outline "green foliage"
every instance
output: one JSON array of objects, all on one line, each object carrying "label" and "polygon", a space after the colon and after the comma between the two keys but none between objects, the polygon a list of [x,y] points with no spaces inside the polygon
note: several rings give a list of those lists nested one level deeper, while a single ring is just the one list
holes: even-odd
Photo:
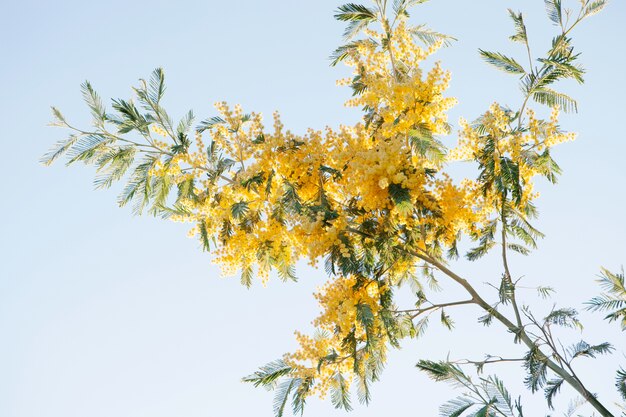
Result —
[{"label": "green foliage", "polygon": [[432,161],[443,162],[446,154],[445,147],[439,140],[437,140],[427,126],[417,126],[409,132],[408,139],[415,154]]},{"label": "green foliage", "polygon": [[[330,57],[332,67],[343,60],[357,47],[362,44],[379,45],[374,39],[363,39],[351,40],[361,33],[364,28],[373,23],[383,21],[380,19],[387,19],[387,0],[383,2],[375,2],[375,8],[370,8],[361,4],[349,3],[339,6],[334,16],[337,20],[348,23],[343,35],[345,40],[350,42],[337,48]],[[413,26],[408,29],[413,37],[428,46],[441,42],[444,46],[448,46],[456,39],[451,36],[437,32],[429,28],[424,24]],[[409,17],[409,8],[426,2],[429,0],[393,0],[392,8],[394,24],[399,17]],[[359,84],[355,81],[353,86],[357,92]],[[383,41],[383,47],[386,47]]]},{"label": "green foliage", "polygon": [[412,212],[413,208],[412,198],[408,189],[405,188],[398,184],[390,184],[388,188],[389,195],[399,211],[405,213]]},{"label": "green foliage", "polygon": [[570,357],[570,360],[574,359],[578,357],[585,357],[594,358],[598,355],[610,354],[614,351],[614,347],[610,343],[606,342],[596,345],[590,345],[586,342],[582,340],[571,346],[568,350],[568,353]]},{"label": "green foliage", "polygon": [[292,398],[292,405],[293,413],[296,414],[300,413],[302,416],[306,402],[306,398],[314,382],[314,378],[307,378],[303,379],[296,379],[296,389],[294,394]]},{"label": "green foliage", "polygon": [[626,400],[626,372],[624,369],[620,368],[617,372],[616,374],[615,385],[618,391],[622,398],[622,399]]},{"label": "green foliage", "polygon": [[604,9],[607,4],[607,0],[595,0],[597,1],[586,2],[586,6],[584,10],[584,16],[586,17],[594,15],[598,13]]},{"label": "green foliage", "polygon": [[396,16],[404,16],[409,17],[408,9],[415,5],[424,3],[429,0],[393,0],[393,10]]},{"label": "green foliage", "polygon": [[103,126],[104,123],[107,117],[106,112],[102,103],[101,99],[87,80],[81,86],[81,91],[85,102],[88,106],[90,108],[94,123],[99,126]]},{"label": "green foliage", "polygon": [[561,378],[557,378],[548,381],[544,390],[544,394],[547,401],[548,406],[550,409],[554,409],[553,403],[553,399],[559,391],[561,387],[565,380]]},{"label": "green foliage", "polygon": [[467,376],[463,373],[461,369],[449,362],[426,360],[421,360],[415,365],[418,369],[426,373],[432,380],[439,382],[449,382],[454,384],[461,379],[466,380]]},{"label": "green foliage", "polygon": [[508,9],[510,16],[514,23],[515,30],[515,34],[509,37],[510,41],[519,42],[528,45],[527,29],[524,22],[522,13],[515,13],[512,9]]},{"label": "green foliage", "polygon": [[558,107],[566,112],[577,112],[577,102],[573,99],[564,93],[560,93],[549,88],[545,87],[546,88],[536,89],[532,96],[534,100],[538,103],[551,107]]},{"label": "green foliage", "polygon": [[505,272],[502,276],[498,293],[499,293],[500,303],[505,305],[510,303],[513,299],[515,294],[515,285],[510,278]]},{"label": "green foliage", "polygon": [[338,12],[334,15],[335,19],[342,21],[372,21],[376,20],[376,15],[374,11],[365,6],[353,3],[349,3],[338,7]]},{"label": "green foliage", "polygon": [[346,381],[342,374],[339,372],[335,374],[333,386],[332,384],[331,389],[331,401],[335,408],[342,409],[346,411],[351,411],[352,409],[350,397],[350,392]]},{"label": "green foliage", "polygon": [[476,404],[476,403],[468,398],[461,397],[450,400],[441,406],[439,410],[441,417],[458,417],[465,413],[468,409]]},{"label": "green foliage", "polygon": [[249,211],[249,207],[248,203],[244,201],[239,201],[241,202],[236,203],[231,207],[231,211],[234,219],[241,220]]},{"label": "green foliage", "polygon": [[[168,200],[172,184],[168,179],[151,175],[150,172],[159,164],[168,167],[174,154],[185,152],[189,145],[188,133],[194,120],[192,112],[188,112],[174,129],[170,117],[160,104],[165,91],[165,81],[162,69],[158,68],[153,71],[148,83],[140,79],[140,85],[134,89],[139,108],[133,100],[119,99],[112,100],[113,113],[108,113],[100,97],[89,82],[82,83],[81,89],[84,100],[91,111],[93,130],[85,131],[77,129],[68,124],[66,119],[58,109],[51,108],[55,119],[54,125],[68,128],[74,131],[66,140],[59,141],[51,150],[42,157],[41,162],[48,165],[65,155],[69,166],[79,161],[96,167],[97,174],[94,184],[96,188],[109,188],[116,182],[126,178],[126,183],[118,197],[118,205],[123,206],[133,202],[133,213],[140,214],[148,207],[151,214],[166,217],[174,213],[184,215],[180,202],[184,199],[195,199],[192,183],[179,185],[177,198],[173,201]],[[149,127],[153,123],[165,131],[175,144],[169,149],[156,146]],[[148,145],[140,143],[128,135],[137,134],[146,141]]]},{"label": "green foliage", "polygon": [[376,12],[363,5],[349,3],[339,7],[337,12],[334,17],[338,20],[349,22],[344,34],[344,39],[349,40],[361,31],[364,27],[377,20]]},{"label": "green foliage", "polygon": [[626,288],[625,284],[624,271],[620,273],[614,273],[602,267],[600,278],[598,282],[605,292],[587,302],[587,309],[593,311],[610,312],[604,318],[610,322],[616,321],[620,323],[622,330],[626,330]]},{"label": "green foliage", "polygon": [[[80,135],[72,134],[67,139],[58,141],[46,154],[44,154],[40,161],[42,164],[49,166],[60,157],[65,154],[66,154],[68,150],[72,148],[81,137]],[[59,112],[54,107],[52,112]],[[59,119],[64,123],[65,123],[63,119]]]},{"label": "green foliage", "polygon": [[278,388],[275,395],[273,404],[274,414],[277,417],[281,417],[284,415],[284,411],[290,395],[296,384],[298,380],[294,378],[290,378],[283,381]]},{"label": "green foliage", "polygon": [[550,20],[556,25],[562,25],[562,19],[563,13],[561,0],[544,0],[546,8],[547,13]]},{"label": "green foliage", "polygon": [[495,238],[496,231],[498,222],[494,220],[489,222],[481,229],[478,232],[478,233],[473,237],[479,241],[479,245],[469,250],[466,255],[466,258],[471,261],[474,261],[484,256],[496,245]]},{"label": "green foliage", "polygon": [[525,385],[534,393],[546,384],[547,380],[548,358],[541,351],[538,346],[534,345],[528,352],[524,358],[524,366],[527,372],[527,376],[524,380]]},{"label": "green foliage", "polygon": [[305,398],[308,391],[311,387],[313,380],[309,379],[294,378],[289,376],[292,369],[281,360],[268,363],[253,374],[247,377],[243,378],[243,381],[251,383],[256,387],[261,386],[271,390],[275,390],[274,405],[274,413],[276,417],[282,417],[290,396],[294,414],[302,413],[305,405]]},{"label": "green foliage", "polygon": [[582,325],[578,318],[578,313],[574,308],[570,308],[553,309],[544,319],[545,325],[556,325],[564,327],[582,329]]},{"label": "green foliage", "polygon": [[[565,112],[577,112],[577,102],[568,95],[557,91],[550,87],[554,83],[566,79],[573,79],[580,83],[583,82],[584,69],[576,63],[580,54],[574,54],[569,34],[580,22],[602,10],[606,6],[606,1],[600,1],[580,0],[581,8],[577,17],[571,20],[572,10],[563,9],[562,0],[544,0],[548,17],[562,32],[553,39],[551,50],[547,52],[545,57],[537,59],[538,67],[533,63],[527,31],[522,14],[509,9],[509,13],[514,25],[515,33],[509,39],[525,46],[530,67],[528,71],[518,62],[514,58],[506,56],[498,52],[479,51],[484,60],[499,69],[509,73],[522,76],[521,83],[521,88],[527,98],[521,110],[524,110],[527,101],[531,99],[538,103],[551,107],[558,107]],[[522,111],[518,117],[523,117]]]},{"label": "green foliage", "polygon": [[409,32],[417,39],[423,43],[427,46],[431,46],[438,42],[442,42],[443,46],[450,46],[457,38],[444,34],[440,33],[428,28],[426,25],[417,25],[409,29]]},{"label": "green foliage", "polygon": [[438,362],[422,360],[416,365],[419,369],[425,372],[436,381],[444,381],[464,390],[463,395],[450,400],[441,406],[439,410],[441,417],[458,417],[462,416],[471,417],[486,416],[523,417],[520,401],[513,401],[509,392],[502,381],[494,375],[474,381],[456,365],[450,362]]},{"label": "green foliage", "polygon": [[512,58],[506,56],[500,53],[496,52],[491,52],[480,49],[479,51],[484,60],[488,63],[505,72],[513,74],[526,74],[526,72],[521,64],[520,64]]},{"label": "green foliage", "polygon": [[274,387],[277,380],[282,377],[288,375],[292,369],[282,360],[276,360],[265,365],[251,375],[243,378],[243,381],[251,383],[256,387],[263,386],[270,387]]},{"label": "green foliage", "polygon": [[551,297],[551,296],[555,291],[553,288],[544,286],[540,286],[538,287],[537,288],[537,292],[540,297],[544,299],[547,299]]},{"label": "green foliage", "polygon": [[454,327],[454,323],[448,314],[446,314],[445,310],[441,309],[440,320],[441,322],[448,330],[452,330]]},{"label": "green foliage", "polygon": [[145,91],[149,100],[157,105],[159,104],[164,95],[166,87],[165,86],[165,79],[164,72],[162,68],[156,68],[151,75],[147,90],[145,87],[145,82],[144,85],[143,91]]},{"label": "green foliage", "polygon": [[122,146],[115,148],[111,148],[100,156],[96,162],[98,175],[95,179],[94,184],[96,188],[108,188],[116,181],[121,179],[134,162],[136,152],[136,148],[131,146]]},{"label": "green foliage", "polygon": [[218,125],[227,123],[225,121],[225,120],[218,116],[214,116],[214,117],[209,118],[199,123],[198,127],[195,129],[200,133],[201,133]]},{"label": "green foliage", "polygon": [[249,266],[242,269],[240,279],[241,284],[249,288],[251,287],[254,275],[254,271],[252,267]]},{"label": "green foliage", "polygon": [[362,39],[353,41],[339,47],[331,54],[330,58],[331,62],[331,66],[335,66],[349,56],[349,54],[361,45],[366,45],[368,44],[374,46],[378,43],[372,39]]}]

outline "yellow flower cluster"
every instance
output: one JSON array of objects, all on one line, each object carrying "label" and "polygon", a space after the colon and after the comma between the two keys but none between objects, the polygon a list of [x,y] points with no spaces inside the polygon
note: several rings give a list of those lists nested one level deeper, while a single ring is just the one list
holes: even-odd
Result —
[{"label": "yellow flower cluster", "polygon": [[[517,120],[511,112],[506,110],[497,103],[493,103],[485,114],[481,117],[476,125],[472,126],[464,120],[460,121],[461,128],[458,146],[451,150],[447,157],[447,161],[472,160],[480,160],[484,155],[487,144],[494,144],[492,154],[494,170],[493,175],[497,176],[502,174],[501,162],[503,158],[512,161],[518,169],[520,181],[523,187],[523,193],[518,204],[521,208],[539,196],[533,190],[533,177],[545,174],[545,164],[537,163],[537,156],[558,144],[575,139],[576,134],[561,132],[558,126],[559,109],[555,106],[552,110],[549,121],[538,119],[532,109],[528,109],[526,113],[528,117],[527,128],[522,129],[521,121]],[[497,198],[494,194],[487,193],[484,204],[492,207]],[[488,162],[482,161],[483,165]]]},{"label": "yellow flower cluster", "polygon": [[[425,129],[435,133],[446,132],[447,120],[446,112],[456,101],[443,96],[450,77],[437,63],[424,78],[420,65],[438,46],[424,50],[416,45],[402,20],[394,30],[387,47],[361,46],[352,52],[348,61],[366,89],[350,104],[368,106],[376,116],[374,121],[320,131],[310,130],[302,136],[285,130],[278,114],[274,114],[273,133],[265,131],[260,114],[246,115],[239,105],[232,108],[222,101],[215,105],[221,120],[208,129],[213,153],[209,155],[201,134],[196,136],[197,151],[177,154],[166,164],[158,165],[151,171],[152,175],[165,176],[175,185],[194,179],[195,198],[184,199],[181,203],[186,213],[173,216],[173,220],[194,222],[198,224],[191,232],[203,236],[216,236],[218,244],[213,257],[226,274],[254,270],[265,281],[271,268],[286,269],[304,256],[313,263],[333,247],[341,245],[341,256],[350,257],[350,251],[340,238],[348,226],[372,219],[389,218],[389,224],[405,224],[409,229],[429,225],[426,240],[433,242],[444,228],[445,242],[453,240],[459,229],[475,222],[468,194],[448,181],[446,186],[429,176],[428,171],[440,164],[415,150],[410,142],[413,129]],[[423,206],[433,212],[444,212],[443,220],[416,216],[410,206]],[[392,194],[399,189],[409,195],[407,205],[399,207]],[[362,211],[358,215],[347,209],[348,205]],[[382,34],[370,31],[372,37],[381,39]],[[333,213],[333,219],[325,218],[324,211]],[[354,240],[349,246],[359,246]],[[319,207],[316,214],[311,206]]]},{"label": "yellow flower cluster", "polygon": [[[312,264],[332,252],[335,262],[347,261],[366,250],[373,257],[383,258],[383,250],[373,243],[376,236],[391,236],[386,243],[392,252],[397,245],[438,256],[443,248],[454,246],[461,232],[474,237],[502,205],[502,196],[484,182],[465,179],[458,184],[442,171],[445,161],[475,160],[496,177],[515,163],[521,185],[520,208],[538,196],[533,190],[533,177],[545,173],[545,164],[537,163],[540,153],[559,143],[575,138],[558,129],[558,110],[554,109],[549,121],[539,120],[531,109],[527,111],[528,122],[523,126],[518,117],[495,102],[474,126],[461,119],[459,145],[446,154],[430,136],[448,133],[447,112],[457,101],[444,95],[451,77],[437,62],[425,75],[422,63],[440,47],[440,43],[424,49],[416,45],[402,17],[394,28],[383,27],[383,32],[365,30],[371,40],[350,49],[346,63],[354,69],[353,77],[337,81],[339,85],[349,85],[358,92],[346,105],[366,108],[364,120],[351,126],[308,131],[300,136],[285,129],[277,112],[273,117],[273,132],[265,129],[260,113],[245,114],[239,104],[232,108],[223,101],[215,104],[218,115],[203,133],[196,133],[194,150],[177,151],[155,164],[148,173],[179,188],[178,212],[170,218],[195,224],[189,234],[214,243],[213,257],[227,275],[241,270],[247,281],[254,271],[264,284],[273,268],[284,278],[290,276],[294,264],[304,257]],[[384,285],[377,280],[351,275],[334,278],[316,295],[323,313],[313,322],[319,332],[314,338],[296,332],[300,348],[285,357],[295,377],[316,379],[313,392],[324,396],[341,375],[348,385],[364,361],[355,361],[355,350],[364,358],[374,354],[385,359],[388,337],[380,315]],[[385,267],[385,280],[393,286],[416,269],[415,259],[400,258]],[[366,328],[359,311],[364,308],[372,317]],[[175,148],[155,139],[152,143],[163,151]],[[151,126],[156,135],[169,136],[161,127]],[[367,224],[375,230],[371,236],[360,227]]]},{"label": "yellow flower cluster", "polygon": [[[359,351],[359,359],[366,360],[369,354],[364,347],[368,340],[368,335],[362,322],[358,318],[358,308],[367,308],[373,318],[370,328],[370,337],[375,337],[377,341],[377,353],[384,358],[386,347],[386,337],[384,327],[379,315],[380,307],[379,298],[385,287],[376,280],[360,281],[353,277],[339,277],[323,286],[315,296],[323,312],[313,322],[318,331],[314,338],[296,332],[296,337],[301,347],[293,353],[285,355],[284,359],[292,368],[294,377],[305,378],[310,377],[315,378],[316,383],[311,393],[324,397],[331,386],[336,383],[336,374],[342,374],[349,388],[354,370],[354,348]],[[354,337],[354,346],[346,343],[347,337]]]},{"label": "yellow flower cluster", "polygon": [[[385,47],[365,43],[351,52],[347,61],[354,69],[354,78],[339,81],[342,85],[358,82],[362,91],[347,105],[368,107],[369,115],[364,122],[335,129],[309,130],[302,136],[285,130],[278,114],[274,114],[273,131],[266,131],[259,114],[246,115],[240,106],[230,107],[223,101],[215,104],[219,116],[203,135],[198,133],[195,138],[195,150],[176,154],[165,163],[160,162],[149,172],[180,186],[192,180],[194,193],[178,202],[185,210],[171,218],[196,223],[189,233],[205,239],[214,237],[217,245],[212,254],[226,275],[241,271],[248,276],[254,270],[264,283],[273,267],[285,276],[298,259],[308,258],[311,263],[333,251],[341,259],[348,260],[366,247],[375,257],[380,255],[371,239],[349,232],[367,222],[378,224],[378,233],[389,234],[401,228],[414,237],[417,250],[453,244],[460,231],[472,234],[491,214],[489,196],[485,196],[477,182],[466,180],[457,186],[448,175],[436,173],[443,163],[416,148],[413,141],[424,130],[438,135],[447,132],[447,111],[456,101],[443,96],[451,76],[437,64],[424,76],[421,69],[422,61],[436,51],[437,45],[425,50],[416,46],[403,21],[394,30]],[[292,377],[316,380],[311,392],[323,396],[340,381],[348,388],[355,375],[363,373],[372,355],[384,362],[389,338],[381,317],[383,285],[378,280],[350,275],[337,277],[325,285],[316,296],[322,311],[314,323],[318,333],[313,337],[296,332],[299,349],[283,358],[292,368]],[[510,135],[507,115],[495,104],[484,118],[487,131],[497,137],[501,151],[519,155],[519,149],[528,139]],[[460,146],[455,151],[460,159],[472,158],[481,146],[481,136],[465,122]],[[387,281],[393,285],[415,271],[415,262],[402,258],[386,270]],[[530,124],[553,138],[558,134],[554,125]],[[383,34],[371,31],[368,35],[381,42]],[[166,132],[156,128],[156,133],[166,136]],[[394,244],[404,244],[399,235]],[[366,326],[363,314],[370,315]]]},{"label": "yellow flower cluster", "polygon": [[[434,193],[441,211],[441,217],[437,220],[445,229],[446,233],[440,234],[439,239],[446,245],[451,245],[456,237],[456,233],[460,230],[471,232],[475,230],[477,224],[483,224],[489,214],[481,203],[481,194],[476,183],[471,181],[466,180],[459,186],[455,185],[449,175],[443,174],[441,179],[436,181],[436,185]],[[430,240],[426,243],[432,243]]]},{"label": "yellow flower cluster", "polygon": [[[401,18],[384,50],[373,43],[362,43],[346,62],[355,69],[355,75],[359,77],[359,82],[366,87],[363,93],[348,101],[346,105],[354,107],[366,107],[374,110],[382,120],[382,124],[376,128],[383,137],[392,137],[396,135],[406,135],[408,131],[417,125],[425,127],[435,134],[447,133],[447,111],[456,103],[456,99],[442,96],[450,81],[450,73],[442,69],[439,63],[435,64],[424,79],[422,75],[421,63],[442,45],[438,43],[425,50],[415,44],[411,35],[407,29],[405,20]],[[382,40],[383,34],[368,29],[368,35],[373,39]]]},{"label": "yellow flower cluster", "polygon": [[[160,126],[156,124],[152,124],[154,125],[151,125],[152,130],[158,135],[162,136],[163,137],[167,137],[169,136],[167,132]],[[165,144],[166,146],[168,145],[162,142],[162,144]]]},{"label": "yellow flower cluster", "polygon": [[[332,252],[340,263],[367,249],[372,256],[381,256],[370,237],[353,232],[366,223],[377,225],[376,234],[392,235],[389,245],[406,245],[407,235],[417,251],[454,245],[460,231],[473,236],[493,216],[501,198],[493,188],[486,189],[480,181],[465,180],[457,184],[441,170],[443,162],[414,144],[428,139],[419,132],[447,133],[447,112],[456,100],[443,96],[451,76],[436,63],[425,76],[420,65],[439,45],[425,50],[415,45],[404,21],[400,21],[382,47],[383,34],[369,30],[368,35],[377,42],[364,42],[350,52],[347,62],[354,70],[354,78],[338,81],[361,90],[347,105],[365,107],[368,112],[363,122],[335,129],[309,130],[301,136],[285,130],[278,113],[273,116],[273,131],[266,131],[260,114],[245,114],[239,104],[232,108],[223,102],[214,104],[219,115],[203,134],[196,134],[194,151],[188,149],[156,163],[149,172],[184,190],[187,185],[192,190],[178,200],[180,210],[171,219],[196,223],[189,234],[215,240],[214,259],[227,275],[241,270],[248,280],[254,270],[264,283],[273,268],[287,278],[295,262],[304,257],[312,263]],[[375,279],[343,275],[327,283],[316,296],[323,312],[314,322],[319,333],[313,338],[296,332],[300,348],[285,357],[295,377],[316,379],[312,392],[323,396],[340,378],[347,386],[366,360],[355,361],[355,350],[363,360],[374,353],[380,361],[386,354],[388,338],[381,316],[381,293],[386,288]],[[495,102],[474,126],[462,120],[459,145],[446,156],[448,161],[474,159],[484,166],[493,166],[492,176],[502,175],[502,161],[512,161],[518,168],[522,189],[519,205],[528,204],[538,195],[533,191],[533,177],[542,173],[541,164],[534,163],[529,152],[543,152],[556,144],[574,138],[558,130],[558,112],[554,110],[549,121],[539,120],[529,109],[527,128],[519,129],[514,115]],[[401,259],[386,268],[386,280],[394,285],[415,270],[415,261]],[[371,315],[367,328],[363,321],[361,308]],[[167,131],[153,126],[154,133],[167,137]],[[164,150],[171,148],[155,139],[154,144]]]}]

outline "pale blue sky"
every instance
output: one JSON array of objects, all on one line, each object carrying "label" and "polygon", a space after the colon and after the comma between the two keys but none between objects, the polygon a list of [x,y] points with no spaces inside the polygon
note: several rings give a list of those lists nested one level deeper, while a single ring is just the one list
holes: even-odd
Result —
[{"label": "pale blue sky", "polygon": [[[192,108],[200,118],[214,115],[212,103],[222,99],[268,115],[278,108],[287,126],[296,132],[354,121],[358,114],[341,106],[349,93],[333,84],[346,70],[328,67],[327,55],[340,43],[343,26],[331,18],[340,1],[162,1],[52,2],[26,0],[2,3],[0,10],[0,116],[3,144],[0,261],[0,417],[191,417],[271,415],[272,394],[241,383],[240,378],[295,347],[293,330],[308,328],[317,311],[311,292],[325,279],[324,272],[300,267],[298,284],[272,283],[247,290],[234,279],[223,279],[196,241],[186,238],[186,227],[147,217],[137,218],[115,205],[116,190],[93,192],[91,169],[78,166],[67,170],[60,164],[48,169],[38,164],[39,157],[66,132],[47,126],[50,104],[58,107],[77,125],[85,126],[90,118],[80,99],[79,84],[88,78],[104,98],[130,96],[130,86],[159,66],[165,67],[168,87],[165,103],[175,117]],[[555,153],[565,173],[557,187],[542,186],[540,227],[547,235],[535,257],[513,260],[514,275],[524,275],[527,285],[547,284],[559,290],[556,301],[578,306],[597,291],[593,280],[601,265],[617,270],[626,260],[626,181],[624,129],[626,2],[614,0],[604,13],[589,20],[573,37],[588,73],[584,87],[565,86],[580,102],[578,115],[563,118],[564,127],[580,133],[579,141],[565,145]],[[514,80],[481,64],[476,48],[521,52],[506,40],[511,31],[506,7],[527,11],[530,37],[538,52],[544,49],[553,32],[540,0],[435,0],[414,12],[413,23],[424,23],[460,39],[437,56],[454,73],[450,93],[461,102],[451,113],[451,120],[475,117],[495,100],[514,106],[519,102]],[[413,367],[419,358],[468,357],[516,352],[505,332],[474,325],[478,313],[468,308],[452,314],[458,329],[453,335],[434,327],[425,338],[391,354],[383,380],[374,387],[374,403],[368,408],[357,406],[353,416],[434,416],[440,403],[455,394],[447,387],[430,382]],[[580,370],[590,381],[591,390],[614,400],[612,370],[626,361],[622,352]],[[498,277],[500,264],[490,259],[476,264],[460,263],[454,266],[485,292],[482,282]],[[592,341],[612,340],[624,352],[624,334],[594,318],[582,336]],[[345,415],[326,402],[311,399],[307,415]],[[514,388],[520,372],[514,368],[502,372]],[[541,409],[541,395],[527,399],[528,410]],[[545,310],[551,303],[537,304]]]}]

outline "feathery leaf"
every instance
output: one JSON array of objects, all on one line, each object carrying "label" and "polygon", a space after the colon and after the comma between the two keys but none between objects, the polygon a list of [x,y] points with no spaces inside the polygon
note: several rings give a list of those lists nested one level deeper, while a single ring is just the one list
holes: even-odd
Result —
[{"label": "feathery leaf", "polygon": [[488,63],[505,72],[513,74],[525,74],[526,72],[521,64],[520,64],[512,58],[506,56],[498,52],[492,52],[479,49],[479,52],[483,59]]}]

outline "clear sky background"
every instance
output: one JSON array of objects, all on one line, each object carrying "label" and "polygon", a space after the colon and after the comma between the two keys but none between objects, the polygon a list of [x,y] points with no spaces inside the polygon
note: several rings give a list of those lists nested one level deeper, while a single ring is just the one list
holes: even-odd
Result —
[{"label": "clear sky background", "polygon": [[[268,115],[278,108],[287,126],[296,132],[354,122],[359,114],[342,107],[350,92],[335,86],[335,80],[347,74],[345,69],[329,67],[327,57],[340,42],[343,25],[332,20],[338,1],[239,0],[227,1],[22,1],[0,3],[0,120],[2,128],[0,263],[0,417],[152,417],[271,416],[272,394],[241,383],[240,378],[295,347],[293,330],[307,330],[318,309],[310,293],[326,279],[322,270],[299,268],[300,283],[283,284],[274,279],[266,289],[256,283],[250,291],[240,286],[237,278],[223,278],[196,241],[186,238],[186,226],[147,217],[133,218],[129,210],[115,207],[117,190],[93,192],[93,170],[79,166],[67,169],[60,163],[48,169],[37,163],[41,155],[67,132],[46,126],[50,120],[49,105],[57,105],[76,126],[87,126],[90,116],[80,97],[79,84],[88,78],[104,98],[129,98],[132,84],[161,65],[166,71],[168,88],[165,105],[176,118],[192,107],[200,119],[216,114],[211,104],[222,99]],[[578,141],[564,145],[555,154],[565,172],[556,188],[541,184],[539,228],[547,235],[534,257],[513,259],[513,275],[524,276],[525,285],[550,285],[557,289],[556,303],[579,307],[599,290],[593,280],[602,265],[617,271],[626,261],[625,77],[626,1],[614,0],[603,13],[590,19],[575,32],[575,45],[588,72],[585,86],[564,85],[579,101],[579,115],[563,117],[562,126],[580,134]],[[523,53],[506,38],[512,33],[506,7],[523,10],[527,15],[530,37],[537,53],[545,50],[554,32],[539,0],[436,0],[414,10],[412,21],[458,37],[459,41],[436,55],[453,74],[450,94],[460,99],[450,119],[478,117],[495,99],[511,106],[519,105],[520,98],[514,78],[485,66],[478,57],[477,48]],[[478,312],[467,308],[451,312],[458,326],[453,334],[435,327],[424,338],[392,353],[381,383],[375,385],[371,407],[356,406],[353,416],[436,416],[438,405],[455,394],[449,387],[433,383],[413,367],[419,358],[481,358],[484,353],[512,355],[519,351],[500,327],[484,329],[474,323]],[[582,365],[580,371],[603,399],[614,402],[613,373],[619,364],[626,366],[624,333],[592,316],[582,336],[591,342],[612,341],[619,351],[612,356]],[[489,290],[482,283],[500,276],[496,258],[473,264],[459,262],[456,267],[484,292]],[[329,403],[311,399],[307,415],[344,415]],[[520,368],[488,368],[501,374],[519,394],[526,393],[519,383]],[[541,394],[526,399],[527,410],[544,410]],[[545,313],[553,300],[536,304]],[[453,145],[455,135],[444,140]]]}]

